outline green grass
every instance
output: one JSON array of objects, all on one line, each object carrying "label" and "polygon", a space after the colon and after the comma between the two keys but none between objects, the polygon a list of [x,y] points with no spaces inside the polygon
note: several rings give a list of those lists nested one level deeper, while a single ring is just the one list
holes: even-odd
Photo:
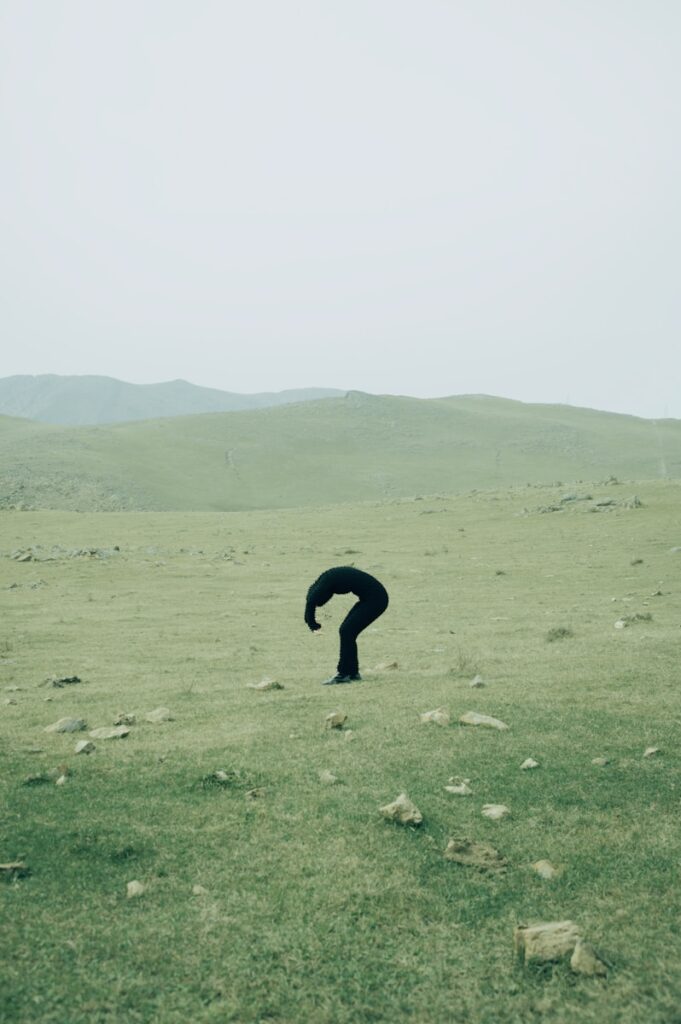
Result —
[{"label": "green grass", "polygon": [[[24,858],[33,874],[0,888],[0,1020],[36,1024],[122,1022],[434,1022],[674,1023],[681,1003],[679,858],[678,648],[681,602],[678,592],[681,484],[637,484],[644,507],[593,513],[580,501],[554,515],[522,510],[555,504],[563,491],[525,489],[307,510],[201,514],[7,512],[0,517],[0,701],[0,750],[0,862]],[[320,611],[321,633],[312,636],[301,621],[306,588],[321,569],[346,561],[376,573],[390,589],[390,609],[359,640],[364,683],[330,690],[318,685],[336,666],[338,624],[351,599],[338,597]],[[519,922],[572,918],[614,966],[606,982],[573,976],[566,964],[525,970],[513,958],[513,929]],[[127,740],[98,742],[89,758],[72,754],[77,737],[45,734],[42,727],[65,715],[83,716],[91,727],[109,724],[120,710],[139,715]],[[486,878],[442,859],[450,835],[492,842],[510,861],[506,875]],[[420,725],[418,713],[438,706],[493,714],[510,724],[509,732]],[[420,830],[383,823],[376,809],[405,789],[425,816]],[[71,772],[66,785],[23,786],[25,776],[66,764]],[[12,550],[60,545],[57,560],[18,563]],[[340,707],[355,739],[323,729],[324,715]],[[559,880],[542,882],[529,865],[544,857],[564,867]],[[452,774],[470,777],[473,797],[453,798],[443,789]],[[255,693],[246,687],[269,673],[285,684],[281,692]],[[479,814],[486,802],[506,803],[513,815],[500,823]],[[145,711],[168,705],[176,720],[155,727],[143,721]],[[201,781],[219,767],[235,773],[234,786],[208,787]],[[121,548],[105,559],[66,557],[71,548]],[[58,689],[41,685],[46,677],[78,674],[83,682]],[[141,899],[126,900],[126,883],[135,878],[148,887]],[[591,484],[594,500],[630,491]],[[400,668],[373,674],[365,670],[395,658]],[[621,631],[613,627],[617,618],[646,614]],[[336,787],[318,781],[326,768],[342,780]],[[518,770],[528,755],[542,763],[535,772]],[[487,686],[471,691],[469,681],[479,671]],[[646,746],[663,748],[657,757],[643,759]],[[605,769],[590,764],[597,755],[610,759]],[[572,632],[547,643],[550,630]]]},{"label": "green grass", "polygon": [[571,407],[533,405],[479,396],[428,400],[350,393],[347,397],[251,411],[161,419],[106,427],[55,428],[0,416],[0,506],[104,511],[121,509],[216,511],[319,506],[363,500],[390,500],[421,494],[447,494],[533,483],[592,481],[614,476],[625,481],[681,476],[681,420],[653,421]]}]

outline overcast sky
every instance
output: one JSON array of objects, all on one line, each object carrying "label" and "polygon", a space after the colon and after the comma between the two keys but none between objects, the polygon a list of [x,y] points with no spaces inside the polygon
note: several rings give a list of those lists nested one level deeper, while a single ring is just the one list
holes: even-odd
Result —
[{"label": "overcast sky", "polygon": [[681,416],[681,209],[680,192],[681,2],[660,0],[0,0],[0,331],[0,374],[99,373],[143,384],[177,378],[242,393],[316,385],[423,396],[485,392],[529,401],[564,402],[649,416]]}]

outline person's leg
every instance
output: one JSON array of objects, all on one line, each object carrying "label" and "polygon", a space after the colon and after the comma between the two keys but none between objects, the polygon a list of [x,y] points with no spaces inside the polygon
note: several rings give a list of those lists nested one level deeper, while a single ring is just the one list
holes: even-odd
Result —
[{"label": "person's leg", "polygon": [[358,635],[369,625],[381,615],[388,605],[382,601],[371,601],[363,600],[353,606],[339,628],[340,642],[340,656],[337,671],[339,677],[351,677],[359,675],[357,640]]}]

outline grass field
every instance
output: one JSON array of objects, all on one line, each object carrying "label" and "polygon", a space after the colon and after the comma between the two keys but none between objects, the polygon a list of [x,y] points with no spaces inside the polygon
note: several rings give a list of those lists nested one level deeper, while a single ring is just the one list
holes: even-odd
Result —
[{"label": "grass field", "polygon": [[314,507],[358,500],[390,500],[416,494],[451,494],[471,490],[578,480],[678,478],[681,474],[681,420],[655,421],[565,406],[532,405],[479,395],[427,400],[351,393],[346,397],[251,411],[150,420],[107,427],[56,427],[0,416],[0,506],[85,511],[236,511],[253,509]]},{"label": "grass field", "polygon": [[[681,483],[653,482],[579,488],[593,500],[560,502],[565,490],[530,488],[315,509],[234,513],[130,513],[4,512],[0,518],[0,862],[25,861],[31,875],[0,884],[0,1020],[26,1024],[262,1022],[332,1024],[355,1022],[679,1024],[681,1020],[679,687]],[[312,636],[301,621],[306,588],[323,568],[350,562],[380,576],[391,594],[390,609],[359,639],[364,682],[332,689],[318,684],[336,668],[338,624],[351,599],[337,597],[320,611],[321,633]],[[605,980],[574,975],[567,964],[521,967],[513,954],[513,929],[521,922],[571,918],[612,966]],[[44,727],[65,715],[83,717],[90,728],[111,724],[119,711],[138,715],[127,739],[97,740],[94,754],[74,755],[78,735],[45,734]],[[452,835],[492,843],[510,862],[506,874],[488,875],[444,861],[443,850]],[[425,816],[420,830],[390,825],[377,810],[405,790]],[[457,717],[472,709],[507,721],[507,733],[461,726]],[[529,866],[544,857],[563,868],[559,878],[545,882]],[[448,706],[451,726],[422,725],[418,713]],[[443,789],[454,774],[470,778],[471,797],[454,797]],[[506,803],[512,815],[497,823],[481,816],[483,803]],[[60,772],[70,770],[64,785],[26,783],[27,776]],[[325,715],[338,708],[349,716],[343,731],[324,729]],[[246,686],[276,676],[285,689],[258,694]],[[143,715],[162,704],[175,720],[152,726]],[[83,682],[56,688],[43,680],[76,674]],[[142,897],[127,899],[126,884],[136,878],[146,887]],[[528,756],[541,763],[533,772],[518,768]],[[211,783],[217,769],[227,772],[229,785]],[[319,781],[323,770],[338,776],[336,786]],[[366,671],[396,659],[397,670]],[[10,557],[32,547],[32,561]],[[486,687],[470,689],[475,673]]]}]

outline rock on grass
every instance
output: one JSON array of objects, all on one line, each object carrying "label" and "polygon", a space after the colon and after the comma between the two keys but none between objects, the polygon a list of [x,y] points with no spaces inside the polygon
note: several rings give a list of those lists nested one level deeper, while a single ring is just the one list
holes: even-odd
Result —
[{"label": "rock on grass", "polygon": [[509,726],[499,719],[473,711],[469,711],[462,715],[459,720],[460,724],[467,725],[478,726],[495,729],[501,731],[508,730]]},{"label": "rock on grass", "polygon": [[507,866],[507,860],[491,845],[470,840],[466,838],[459,838],[455,837],[449,839],[448,844],[444,852],[444,859],[463,866],[475,868],[481,871],[499,872],[505,870]]},{"label": "rock on grass", "polygon": [[43,729],[48,733],[71,733],[81,731],[87,728],[86,722],[82,719],[76,718],[63,718]]},{"label": "rock on grass", "polygon": [[516,951],[522,961],[526,964],[534,962],[541,963],[559,960],[568,954],[572,953],[581,937],[578,926],[570,920],[555,922],[546,922],[528,926],[523,925],[516,928],[514,934],[514,942]]},{"label": "rock on grass", "polygon": [[412,825],[420,825],[423,821],[423,817],[421,813],[408,797],[406,793],[402,793],[392,802],[379,808],[381,814],[388,820],[399,824]]}]

